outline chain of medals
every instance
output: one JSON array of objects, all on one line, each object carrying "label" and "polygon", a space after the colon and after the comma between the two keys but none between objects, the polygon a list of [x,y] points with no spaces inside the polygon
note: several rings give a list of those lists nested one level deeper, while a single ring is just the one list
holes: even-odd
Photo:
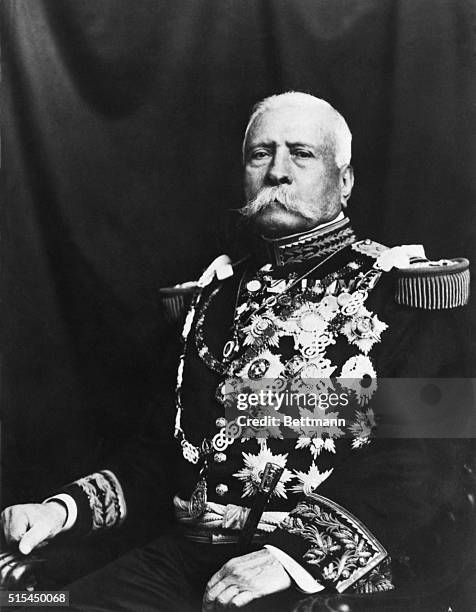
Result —
[{"label": "chain of medals", "polygon": [[[240,359],[235,359],[232,365],[233,356],[239,351],[238,331],[244,328],[252,317],[272,308],[278,304],[284,308],[296,305],[289,294],[290,290],[302,283],[307,286],[307,278],[316,270],[346,247],[342,247],[300,276],[290,275],[287,280],[281,279],[276,283],[284,283],[284,289],[264,299],[261,305],[254,301],[265,283],[257,277],[247,283],[248,293],[252,296],[247,302],[238,307],[246,271],[243,275],[238,288],[232,330],[232,339],[225,344],[221,361],[213,356],[204,341],[204,320],[210,304],[222,287],[222,283],[214,289],[203,303],[198,314],[195,329],[195,340],[199,356],[209,368],[221,375],[235,373],[251,358],[257,355],[262,347],[248,347]],[[198,483],[190,499],[189,515],[193,518],[200,516],[204,511],[207,499],[206,473],[208,468],[208,456],[214,452],[222,453],[241,435],[241,429],[235,422],[225,423],[211,440],[204,438],[200,446],[193,445],[186,437],[181,424],[181,419],[183,411],[182,396],[183,372],[193,323],[206,284],[199,283],[186,317],[182,333],[183,348],[179,361],[176,384],[176,404],[175,437],[180,443],[184,459],[193,464],[202,461]],[[381,272],[373,267],[358,280],[352,292],[344,291],[339,294],[339,302],[344,315],[350,316],[356,313],[367,298],[369,290],[376,284]],[[314,287],[314,295],[322,297],[325,291],[330,289],[333,283],[341,276],[356,268],[348,265],[340,270],[340,275],[334,272],[317,281]],[[296,295],[294,301],[298,298],[304,303],[303,296]]]},{"label": "chain of medals", "polygon": [[[181,423],[181,419],[183,410],[182,393],[183,375],[186,355],[188,351],[189,338],[198,305],[204,289],[213,277],[207,281],[201,282],[204,277],[202,276],[186,317],[182,332],[183,348],[179,360],[177,374],[175,394],[176,400],[175,437],[180,443],[184,459],[193,464],[197,464],[202,458],[202,464],[199,474],[199,479],[195,488],[190,497],[188,514],[192,518],[198,518],[204,513],[207,502],[207,486],[206,475],[208,468],[208,457],[213,451],[222,452],[234,442],[235,436],[231,433],[229,428],[231,424],[222,427],[218,433],[211,440],[204,438],[199,448],[186,439]],[[218,292],[222,285],[220,284],[207,299],[207,305]],[[214,364],[217,368],[219,363],[214,359]]]},{"label": "chain of medals", "polygon": [[[199,281],[197,289],[186,317],[182,332],[183,348],[179,360],[176,382],[175,394],[176,402],[175,437],[181,444],[183,457],[192,464],[197,464],[202,457],[204,461],[200,474],[204,475],[207,468],[207,456],[213,452],[222,452],[231,444],[240,432],[235,423],[225,424],[211,440],[204,438],[200,446],[196,446],[187,439],[181,424],[181,419],[183,410],[182,395],[183,375],[186,355],[188,351],[189,337],[197,309],[204,289],[212,279],[211,277],[208,283],[203,283]],[[214,358],[208,350],[199,354],[210,368],[223,373],[226,366]],[[205,302],[207,307],[223,285],[221,284],[215,288]],[[198,328],[203,335],[203,318]]]}]

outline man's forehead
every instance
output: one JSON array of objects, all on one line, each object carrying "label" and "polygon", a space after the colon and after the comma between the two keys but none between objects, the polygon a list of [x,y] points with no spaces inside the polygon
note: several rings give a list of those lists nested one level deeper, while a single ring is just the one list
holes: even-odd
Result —
[{"label": "man's forehead", "polygon": [[326,119],[322,110],[306,105],[290,104],[276,108],[268,109],[255,119],[250,129],[247,140],[247,146],[263,141],[274,141],[283,139],[295,142],[303,142],[312,141],[312,144],[320,144],[325,136]]}]

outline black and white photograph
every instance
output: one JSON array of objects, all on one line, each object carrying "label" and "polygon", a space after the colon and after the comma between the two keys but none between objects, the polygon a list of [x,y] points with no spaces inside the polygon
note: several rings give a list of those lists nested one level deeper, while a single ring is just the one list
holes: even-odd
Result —
[{"label": "black and white photograph", "polygon": [[476,609],[476,318],[473,274],[476,260],[476,7],[474,0],[0,0],[0,303],[1,321],[0,364],[0,609],[105,612],[469,612]]}]

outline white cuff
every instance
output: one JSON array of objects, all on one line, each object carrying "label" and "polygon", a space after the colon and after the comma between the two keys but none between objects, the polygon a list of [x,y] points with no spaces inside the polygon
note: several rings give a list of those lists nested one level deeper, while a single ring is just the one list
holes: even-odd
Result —
[{"label": "white cuff", "polygon": [[296,585],[303,593],[310,594],[316,593],[322,591],[325,587],[315,580],[312,575],[291,557],[280,549],[268,544],[264,545],[264,546],[282,565]]},{"label": "white cuff", "polygon": [[67,517],[66,521],[61,530],[61,532],[67,531],[73,527],[76,521],[77,517],[77,506],[75,501],[73,497],[67,494],[61,493],[44,500],[42,503],[46,503],[48,502],[57,500],[61,502],[66,505],[67,511]]}]

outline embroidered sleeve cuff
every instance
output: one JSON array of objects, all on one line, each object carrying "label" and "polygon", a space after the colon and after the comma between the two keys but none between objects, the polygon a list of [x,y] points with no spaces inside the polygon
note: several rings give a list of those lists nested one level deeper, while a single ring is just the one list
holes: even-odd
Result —
[{"label": "embroidered sleeve cuff", "polygon": [[[333,501],[316,494],[310,494],[299,504],[270,536],[268,543],[287,553],[298,565],[302,565],[313,577],[318,585],[332,591],[343,592],[347,590],[365,592],[389,590],[393,588],[390,577],[386,550],[369,530],[352,514]],[[311,584],[306,580],[305,586]]]},{"label": "embroidered sleeve cuff", "polygon": [[63,488],[61,493],[71,496],[75,501],[77,508],[77,530],[82,533],[115,527],[123,523],[127,514],[126,502],[120,482],[111,470],[102,470],[79,479]]},{"label": "embroidered sleeve cuff", "polygon": [[298,589],[307,594],[313,594],[323,590],[325,588],[315,580],[312,575],[291,557],[280,549],[270,545],[263,546],[279,561],[294,582]]},{"label": "embroidered sleeve cuff", "polygon": [[43,503],[47,503],[53,501],[57,501],[65,506],[67,511],[67,518],[60,532],[64,532],[69,530],[75,525],[77,517],[77,504],[72,496],[64,493],[60,493],[56,495],[45,500]]}]

